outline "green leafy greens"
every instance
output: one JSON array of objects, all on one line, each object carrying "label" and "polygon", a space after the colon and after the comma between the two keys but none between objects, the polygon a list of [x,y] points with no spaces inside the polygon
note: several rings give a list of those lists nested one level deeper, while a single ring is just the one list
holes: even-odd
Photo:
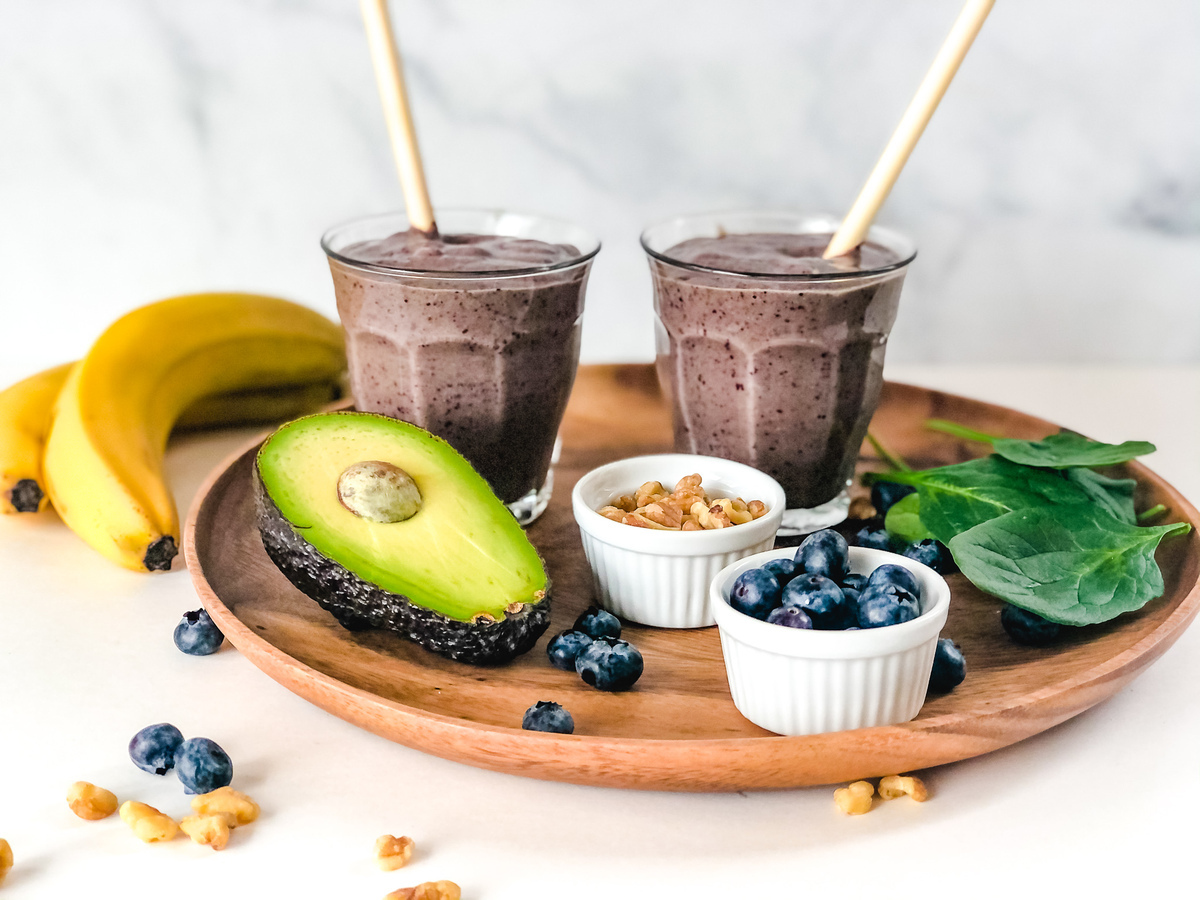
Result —
[{"label": "green leafy greens", "polygon": [[885,529],[907,543],[933,537],[947,545],[961,571],[979,588],[1010,603],[1062,624],[1083,625],[1106,621],[1161,596],[1165,586],[1153,554],[1164,537],[1190,532],[1187,522],[1145,528],[1138,524],[1158,516],[1162,509],[1148,510],[1139,517],[1134,504],[1135,480],[1109,477],[1091,468],[1123,462],[1156,449],[1146,441],[1106,445],[1066,431],[1036,442],[994,437],[948,421],[929,420],[929,427],[958,437],[992,444],[995,454],[968,462],[917,471],[890,461],[896,470],[872,475],[868,478],[911,485],[918,490],[897,502],[885,517]]},{"label": "green leafy greens", "polygon": [[907,543],[914,543],[933,538],[932,534],[921,522],[920,515],[919,494],[913,493],[905,496],[891,506],[886,515],[884,526],[887,531]]},{"label": "green leafy greens", "polygon": [[946,420],[932,419],[926,422],[927,427],[969,440],[992,444],[993,452],[1013,462],[1024,465],[1061,469],[1079,466],[1089,467],[1119,464],[1156,451],[1155,444],[1142,441],[1129,441],[1114,445],[1095,441],[1071,431],[1064,430],[1037,441],[995,437]]},{"label": "green leafy greens", "polygon": [[1094,503],[1018,510],[985,522],[954,537],[949,546],[959,568],[976,586],[1007,601],[1058,623],[1073,625],[1095,624],[1136,609],[1164,593],[1163,577],[1153,557],[1161,538],[1190,531],[1186,522],[1154,527],[1137,527],[1120,522]]}]

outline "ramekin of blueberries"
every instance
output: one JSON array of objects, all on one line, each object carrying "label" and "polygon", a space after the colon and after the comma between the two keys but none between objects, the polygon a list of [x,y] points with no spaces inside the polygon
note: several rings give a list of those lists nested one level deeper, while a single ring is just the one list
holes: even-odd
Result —
[{"label": "ramekin of blueberries", "polygon": [[[884,550],[848,546],[843,536],[830,529],[809,535],[798,549],[781,548],[750,556],[723,569],[712,582],[710,599],[719,630],[734,705],[747,719],[770,731],[790,736],[900,723],[915,718],[924,701],[939,650],[945,655],[953,648],[949,640],[939,649],[939,634],[946,620],[951,594],[943,577],[922,562]],[[961,680],[961,671],[946,672],[943,664],[936,690]]]}]

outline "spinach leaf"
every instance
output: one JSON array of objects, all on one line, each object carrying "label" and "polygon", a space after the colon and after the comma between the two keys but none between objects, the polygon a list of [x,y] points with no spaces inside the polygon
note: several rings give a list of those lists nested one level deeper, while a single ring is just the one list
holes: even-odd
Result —
[{"label": "spinach leaf", "polygon": [[915,485],[918,489],[920,522],[936,538],[946,544],[955,536],[983,522],[1016,510],[1055,504],[1072,504],[1089,501],[1089,495],[1083,488],[1054,471],[1019,465],[997,456],[991,456],[959,464],[914,472],[890,472],[875,477]]},{"label": "spinach leaf", "polygon": [[913,543],[934,537],[922,523],[920,517],[919,496],[916,492],[900,499],[887,512],[884,524],[888,533],[907,543]]},{"label": "spinach leaf", "polygon": [[1025,465],[1050,468],[1091,467],[1118,464],[1156,451],[1155,444],[1143,441],[1129,441],[1114,445],[1095,441],[1067,429],[1038,441],[995,437],[946,420],[931,419],[926,422],[926,427],[968,440],[991,444],[995,453],[1011,461]]},{"label": "spinach leaf", "polygon": [[1091,499],[1120,521],[1133,525],[1139,522],[1134,505],[1134,494],[1137,482],[1133,479],[1112,479],[1086,468],[1069,468],[1064,471],[1064,475],[1086,492]]},{"label": "spinach leaf", "polygon": [[958,566],[977,587],[1008,602],[1061,624],[1084,625],[1107,621],[1124,612],[1136,610],[1164,592],[1163,577],[1153,556],[1162,537],[1190,532],[1189,524],[1179,523],[1156,527],[1135,527],[1119,521],[1092,502],[1071,505],[1020,509],[983,523],[957,536],[948,544]]}]

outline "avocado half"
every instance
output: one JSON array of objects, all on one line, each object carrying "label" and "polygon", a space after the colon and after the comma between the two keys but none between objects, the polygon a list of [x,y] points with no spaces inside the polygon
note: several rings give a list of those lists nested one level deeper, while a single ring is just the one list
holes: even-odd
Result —
[{"label": "avocado half", "polygon": [[[549,625],[550,585],[541,558],[514,517],[470,464],[445,441],[409,423],[374,414],[343,412],[312,415],[285,424],[264,443],[256,457],[255,486],[258,526],[266,552],[287,579],[350,630],[377,628],[398,633],[443,656],[475,664],[501,664],[530,649]],[[339,493],[339,479],[349,468],[363,462],[384,462],[410,475],[420,494],[419,509],[403,521],[380,522],[352,512]]]}]

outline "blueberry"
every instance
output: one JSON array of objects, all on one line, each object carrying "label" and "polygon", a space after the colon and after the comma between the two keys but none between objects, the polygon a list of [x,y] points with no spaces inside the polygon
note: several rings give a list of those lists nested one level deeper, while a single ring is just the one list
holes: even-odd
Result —
[{"label": "blueberry", "polygon": [[175,758],[175,769],[177,776],[184,786],[186,794],[204,794],[231,783],[233,771],[232,763],[226,752],[212,740],[205,738],[192,738],[183,742],[178,748]]},{"label": "blueberry", "polygon": [[1063,627],[1058,623],[1052,622],[1036,614],[1007,603],[1001,611],[1001,624],[1010,637],[1019,644],[1038,647],[1053,644],[1059,637]]},{"label": "blueberry", "polygon": [[783,605],[802,608],[809,614],[815,628],[819,630],[834,630],[843,628],[853,623],[853,607],[840,587],[827,578],[816,575],[806,575],[794,579],[783,591]]},{"label": "blueberry", "polygon": [[547,646],[547,654],[552,665],[557,668],[568,671],[575,671],[575,660],[579,652],[594,641],[591,636],[581,631],[569,630],[563,632],[552,639]]},{"label": "blueberry", "polygon": [[766,621],[769,623],[791,628],[812,629],[813,625],[812,619],[806,611],[799,607],[784,606],[772,610]]},{"label": "blueberry", "polygon": [[626,641],[610,638],[596,639],[576,657],[576,671],[585,683],[605,691],[624,691],[632,687],[642,674],[644,667],[643,658],[639,651]]},{"label": "blueberry", "polygon": [[822,576],[839,583],[848,571],[848,543],[838,532],[828,529],[810,534],[800,545],[794,557],[796,566],[808,574]]},{"label": "blueberry", "polygon": [[879,529],[873,530],[867,526],[857,532],[855,542],[857,546],[872,549],[887,551],[892,551],[892,540],[886,529]]},{"label": "blueberry", "polygon": [[574,630],[581,631],[595,639],[606,637],[619,638],[621,633],[621,625],[616,616],[595,606],[590,606],[579,616],[574,625]]},{"label": "blueberry", "polygon": [[765,620],[771,610],[780,605],[783,589],[776,577],[768,571],[759,568],[745,571],[736,580],[731,590],[729,601],[731,607],[747,615],[760,619]]},{"label": "blueberry", "polygon": [[796,566],[793,559],[781,558],[779,559],[772,559],[762,565],[760,569],[770,572],[779,582],[781,586],[785,586],[789,582],[798,575],[803,574]]},{"label": "blueberry", "polygon": [[868,586],[890,583],[905,590],[916,598],[920,598],[920,589],[916,579],[909,569],[896,564],[885,564],[878,567],[870,573],[867,582]]},{"label": "blueberry", "polygon": [[862,593],[859,589],[848,587],[842,588],[843,594],[847,601],[854,609],[854,614],[850,617],[856,619],[857,614],[856,609]]},{"label": "blueberry", "polygon": [[916,617],[917,613],[915,601],[910,603],[896,592],[869,586],[861,595],[857,612],[857,624],[862,628],[873,628],[900,624]]},{"label": "blueberry", "polygon": [[224,639],[222,633],[204,609],[186,612],[174,631],[174,642],[178,649],[187,654],[200,656],[213,654],[218,650]]},{"label": "blueberry", "polygon": [[856,573],[849,573],[842,579],[841,586],[845,589],[852,589],[860,592],[866,587],[867,581],[867,576]]},{"label": "blueberry", "polygon": [[175,726],[165,723],[145,727],[135,734],[131,740],[128,749],[131,760],[141,769],[152,774],[163,775],[174,766],[176,753],[183,740],[183,735]]},{"label": "blueberry", "polygon": [[940,574],[944,574],[955,571],[953,559],[947,547],[935,539],[927,539],[917,542],[911,543],[900,552],[904,556],[924,564]]},{"label": "blueberry", "polygon": [[571,714],[556,702],[544,701],[538,701],[523,713],[522,728],[526,730],[565,734],[573,734],[574,724]]},{"label": "blueberry", "polygon": [[876,481],[871,488],[871,504],[879,515],[885,516],[889,509],[898,501],[916,490],[913,486],[881,481]]},{"label": "blueberry", "polygon": [[957,644],[949,638],[939,638],[927,690],[936,693],[944,693],[950,691],[964,680],[966,672],[965,658]]}]

